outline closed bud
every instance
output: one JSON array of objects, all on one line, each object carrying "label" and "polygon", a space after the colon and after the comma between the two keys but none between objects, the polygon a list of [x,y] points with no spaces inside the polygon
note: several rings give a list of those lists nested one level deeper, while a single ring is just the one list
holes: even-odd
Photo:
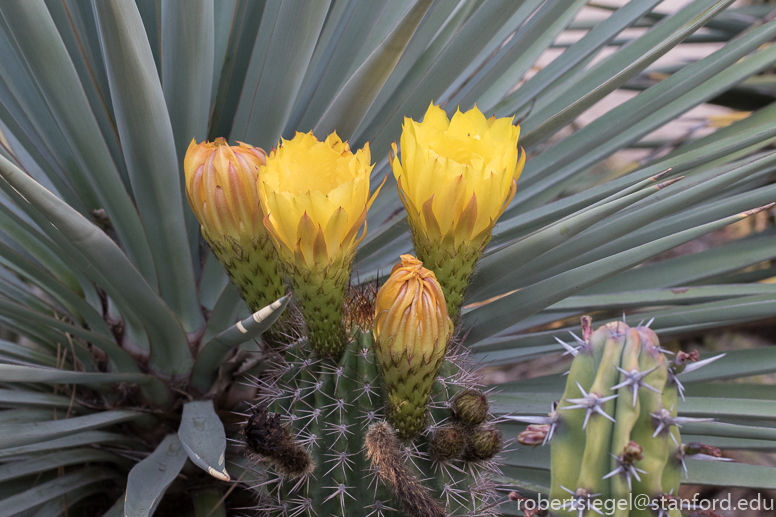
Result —
[{"label": "closed bud", "polygon": [[486,420],[489,410],[489,403],[486,396],[478,390],[468,389],[459,393],[452,402],[452,412],[454,418],[465,424],[474,425],[478,425]]},{"label": "closed bud", "polygon": [[464,454],[465,461],[486,461],[492,458],[501,451],[503,444],[503,437],[501,431],[494,427],[488,426],[483,426],[472,431],[467,438],[467,445]]},{"label": "closed bud", "polygon": [[408,439],[424,429],[428,401],[435,378],[444,360],[452,330],[452,323],[449,317],[443,293],[434,273],[423,267],[421,262],[410,255],[402,255],[400,264],[395,265],[390,277],[379,291],[376,300],[374,326],[375,352],[387,385],[389,397],[388,418],[401,439]]},{"label": "closed bud", "polygon": [[437,462],[446,462],[460,457],[464,450],[465,444],[465,439],[460,429],[454,426],[447,426],[435,429],[432,435],[429,446],[429,452],[432,459]]},{"label": "closed bud", "polygon": [[551,425],[541,424],[531,424],[523,431],[518,435],[517,439],[518,443],[528,446],[537,446],[543,444],[550,430]]},{"label": "closed bud", "polygon": [[639,444],[634,441],[630,441],[624,449],[622,456],[623,462],[630,464],[632,464],[636,461],[639,461],[643,459],[643,449]]},{"label": "closed bud", "polygon": [[252,310],[257,311],[284,295],[285,291],[280,262],[263,224],[264,214],[261,208],[256,184],[260,167],[266,162],[266,155],[262,149],[242,143],[237,146],[229,146],[225,139],[219,138],[212,142],[203,142],[198,144],[193,139],[184,158],[184,168],[187,200],[202,228],[202,234]]}]

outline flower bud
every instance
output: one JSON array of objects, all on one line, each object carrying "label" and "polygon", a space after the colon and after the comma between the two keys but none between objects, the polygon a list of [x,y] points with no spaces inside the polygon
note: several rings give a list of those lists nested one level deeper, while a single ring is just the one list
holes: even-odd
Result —
[{"label": "flower bud", "polygon": [[476,429],[467,437],[467,445],[464,454],[465,461],[486,461],[492,458],[501,451],[503,444],[503,437],[501,431],[494,427],[488,426],[484,426]]},{"label": "flower bud", "polygon": [[193,139],[184,158],[184,167],[187,199],[202,228],[202,234],[252,310],[257,311],[286,294],[278,258],[263,224],[264,215],[262,211],[256,186],[259,167],[265,163],[266,157],[264,150],[242,143],[238,146],[229,146],[225,139],[219,138],[212,142],[204,142],[197,144]]},{"label": "flower bud", "polygon": [[458,394],[453,401],[451,407],[454,418],[465,424],[474,425],[478,425],[486,420],[489,410],[489,403],[486,396],[478,390],[468,389]]},{"label": "flower bud", "polygon": [[551,425],[543,424],[531,424],[523,431],[518,435],[517,439],[518,443],[528,446],[537,446],[543,444],[551,428]]},{"label": "flower bud", "polygon": [[389,397],[388,418],[401,439],[409,439],[425,427],[426,408],[433,383],[445,357],[448,342],[452,332],[452,323],[449,317],[443,293],[434,273],[423,267],[421,262],[410,255],[402,255],[400,264],[394,266],[391,275],[377,294],[373,331],[375,338],[375,352],[387,385]]},{"label": "flower bud", "polygon": [[432,459],[437,462],[446,462],[460,457],[463,452],[465,445],[465,439],[460,429],[455,426],[448,426],[435,429],[430,440],[429,447],[429,452]]}]

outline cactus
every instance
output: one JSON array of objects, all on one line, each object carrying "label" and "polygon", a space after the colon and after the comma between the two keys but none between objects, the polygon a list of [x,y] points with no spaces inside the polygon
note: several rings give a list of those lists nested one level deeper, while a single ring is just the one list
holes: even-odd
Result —
[{"label": "cactus", "polygon": [[[269,515],[403,515],[410,517],[457,515],[488,515],[497,510],[495,486],[491,478],[496,465],[495,455],[502,448],[502,438],[487,410],[487,399],[477,388],[462,351],[450,352],[433,387],[422,432],[412,440],[402,440],[385,420],[389,394],[375,353],[370,321],[365,321],[363,303],[376,291],[368,287],[353,297],[353,287],[346,303],[349,343],[343,356],[337,361],[329,357],[318,357],[310,348],[305,337],[301,337],[281,353],[269,347],[264,351],[270,356],[269,367],[255,383],[258,389],[256,405],[244,429],[246,450],[256,461],[256,473],[263,480],[258,509]],[[455,409],[464,402],[479,415],[476,421],[462,421]],[[264,439],[269,427],[276,426],[281,423],[280,439]],[[301,463],[297,453],[283,454],[286,450],[298,451],[301,447],[309,457]],[[282,443],[274,450],[268,450],[267,442]],[[484,401],[484,407],[473,408],[472,401]]]},{"label": "cactus", "polygon": [[[566,350],[574,356],[563,396],[547,417],[512,417],[530,424],[516,439],[523,445],[551,444],[551,476],[550,507],[558,514],[573,512],[581,514],[589,509],[601,508],[605,501],[614,501],[613,515],[626,516],[630,514],[648,516],[664,508],[673,517],[678,517],[678,511],[670,508],[666,502],[676,495],[686,470],[685,457],[691,455],[696,459],[724,460],[714,448],[695,443],[688,446],[682,445],[679,429],[683,423],[710,421],[704,418],[677,417],[677,400],[683,389],[677,375],[698,368],[718,358],[687,364],[698,359],[698,354],[679,353],[676,359],[669,361],[649,325],[631,328],[624,322],[610,322],[593,332],[590,316],[582,316],[583,338],[577,338],[579,346],[573,347],[559,340]],[[643,501],[646,495],[648,506],[641,508],[633,505],[633,501]]]}]

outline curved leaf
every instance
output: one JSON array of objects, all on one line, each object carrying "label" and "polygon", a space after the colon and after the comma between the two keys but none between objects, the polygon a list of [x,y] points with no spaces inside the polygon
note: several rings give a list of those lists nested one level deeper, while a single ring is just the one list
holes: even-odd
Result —
[{"label": "curved leaf", "polygon": [[[121,144],[137,206],[145,227],[158,276],[161,296],[179,317],[186,331],[192,332],[203,326],[204,320],[196,300],[193,267],[183,212],[183,180],[179,168],[172,128],[161,86],[141,17],[134,2],[102,0],[93,2]],[[210,95],[207,90],[201,100],[205,106]],[[207,77],[202,77],[201,82],[208,85]]]},{"label": "curved leaf", "polygon": [[128,476],[124,507],[124,517],[150,517],[167,488],[176,478],[185,464],[187,457],[186,452],[176,434],[169,434],[156,448],[153,453],[133,467]]},{"label": "curved leaf", "polygon": [[217,479],[224,481],[230,481],[230,477],[225,468],[226,437],[223,425],[214,408],[212,400],[187,402],[184,406],[181,421],[178,431],[178,436],[182,445],[192,462]]}]

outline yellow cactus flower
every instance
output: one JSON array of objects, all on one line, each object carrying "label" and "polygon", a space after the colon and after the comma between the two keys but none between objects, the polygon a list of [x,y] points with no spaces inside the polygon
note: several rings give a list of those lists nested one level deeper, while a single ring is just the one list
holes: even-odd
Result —
[{"label": "yellow cactus flower", "polygon": [[187,199],[205,233],[215,236],[224,235],[237,238],[241,235],[253,235],[263,232],[263,216],[255,186],[258,175],[258,167],[265,163],[267,154],[261,149],[242,143],[238,146],[230,147],[224,138],[219,138],[212,142],[203,142],[199,145],[193,139],[184,158]]},{"label": "yellow cactus flower", "polygon": [[344,349],[344,336],[341,323],[344,295],[356,246],[364,238],[366,214],[377,193],[369,194],[369,178],[373,167],[368,144],[355,153],[334,132],[321,142],[311,133],[297,133],[291,141],[283,139],[279,147],[271,152],[259,173],[259,195],[265,215],[264,223],[291,277],[295,293],[309,329],[311,346],[321,355],[338,356]]},{"label": "yellow cactus flower", "polygon": [[451,314],[456,315],[475,264],[490,239],[493,227],[515,195],[516,183],[525,163],[525,154],[517,145],[520,127],[512,124],[512,118],[486,118],[476,107],[464,113],[457,111],[450,120],[442,109],[431,104],[421,123],[406,117],[401,138],[401,158],[395,142],[391,163],[401,199],[407,211],[416,252],[421,260],[435,272],[445,292]]},{"label": "yellow cactus flower", "polygon": [[184,158],[184,168],[187,199],[202,228],[202,234],[252,310],[257,311],[284,295],[285,290],[280,262],[263,224],[264,215],[262,211],[256,186],[259,167],[265,163],[266,155],[262,149],[242,143],[238,146],[229,146],[225,139],[219,138],[212,142],[203,142],[198,144],[193,139]]},{"label": "yellow cactus flower", "polygon": [[426,420],[425,412],[433,384],[445,357],[453,326],[449,317],[443,292],[433,272],[423,267],[422,263],[411,255],[401,255],[401,263],[395,265],[389,278],[379,291],[375,303],[375,316],[373,330],[375,341],[374,349],[388,388],[389,396],[388,419],[402,439],[408,439],[422,430]]}]

